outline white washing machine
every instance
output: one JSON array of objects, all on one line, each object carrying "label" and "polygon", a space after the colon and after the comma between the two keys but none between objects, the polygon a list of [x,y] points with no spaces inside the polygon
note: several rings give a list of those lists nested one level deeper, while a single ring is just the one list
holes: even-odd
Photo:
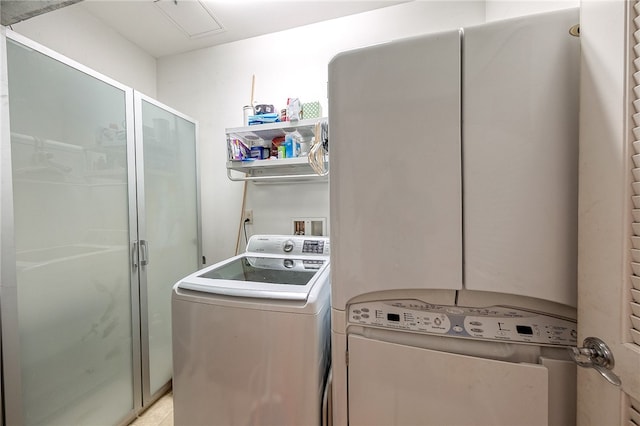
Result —
[{"label": "white washing machine", "polygon": [[263,235],[250,237],[245,253],[203,269],[183,279],[174,286],[172,295],[174,424],[181,425],[321,425],[326,376],[330,362],[330,313],[329,238]]}]

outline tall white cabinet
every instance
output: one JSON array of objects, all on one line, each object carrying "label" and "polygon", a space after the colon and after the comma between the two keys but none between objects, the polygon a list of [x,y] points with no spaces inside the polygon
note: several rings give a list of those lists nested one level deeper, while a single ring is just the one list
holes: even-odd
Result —
[{"label": "tall white cabinet", "polygon": [[[578,96],[580,41],[568,32],[580,20],[577,8],[410,38],[341,53],[329,64],[329,103],[331,130],[331,173],[330,186],[331,230],[333,423],[338,424],[532,424],[571,424],[575,413],[575,366],[565,361],[566,347],[550,364],[541,356],[508,359],[509,364],[495,368],[503,374],[481,377],[459,372],[493,370],[502,355],[488,352],[507,341],[515,348],[534,328],[514,327],[517,336],[508,336],[502,320],[495,321],[497,332],[489,336],[487,317],[465,320],[465,311],[502,316],[494,307],[507,306],[545,314],[568,323],[554,326],[553,337],[565,332],[561,340],[540,345],[570,346],[576,343],[575,321],[577,260]],[[482,399],[487,395],[497,395],[524,382],[531,384],[530,395],[511,398],[508,406]],[[451,389],[443,395],[459,394],[460,398],[436,401],[421,387],[440,382]],[[468,412],[446,404],[474,400],[474,409]],[[465,341],[487,345],[486,349],[462,349]],[[428,319],[423,312],[434,309],[444,315]],[[489,377],[493,388],[472,387],[469,383],[486,384]],[[467,381],[453,385],[460,376]],[[504,316],[522,315],[508,311]],[[439,376],[441,369],[452,373]]]}]

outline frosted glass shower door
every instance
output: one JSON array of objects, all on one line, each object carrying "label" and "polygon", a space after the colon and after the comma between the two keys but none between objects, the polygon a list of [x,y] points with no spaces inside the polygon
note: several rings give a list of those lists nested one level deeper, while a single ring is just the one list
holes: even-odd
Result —
[{"label": "frosted glass shower door", "polygon": [[143,405],[147,404],[166,388],[172,376],[171,295],[172,286],[183,277],[197,270],[200,265],[196,156],[196,123],[185,116],[139,93],[135,93],[135,105],[139,223],[142,345]]},{"label": "frosted glass shower door", "polygon": [[[136,381],[139,387],[139,361],[134,356],[139,337],[131,330],[138,329],[137,308],[137,283],[133,279],[129,248],[130,230],[135,233],[136,222],[130,223],[129,208],[128,158],[133,158],[133,127],[126,125],[128,112],[132,115],[133,94],[131,90],[54,53],[9,39],[7,43],[17,284],[22,406],[5,408],[22,413],[9,416],[22,419],[22,424],[75,425],[106,425],[119,423],[134,413]],[[5,389],[12,389],[11,383],[5,383]]]}]

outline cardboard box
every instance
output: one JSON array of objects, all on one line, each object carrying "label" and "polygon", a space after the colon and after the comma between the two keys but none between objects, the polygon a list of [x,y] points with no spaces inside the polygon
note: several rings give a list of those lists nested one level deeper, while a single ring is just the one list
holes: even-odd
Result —
[{"label": "cardboard box", "polygon": [[305,119],[318,118],[322,117],[322,109],[319,101],[315,101],[317,102],[302,103],[302,118]]}]

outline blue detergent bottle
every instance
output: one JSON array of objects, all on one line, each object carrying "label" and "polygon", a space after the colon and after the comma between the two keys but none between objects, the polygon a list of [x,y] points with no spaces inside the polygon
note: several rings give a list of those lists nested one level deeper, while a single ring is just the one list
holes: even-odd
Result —
[{"label": "blue detergent bottle", "polygon": [[284,143],[285,149],[286,158],[291,158],[296,157],[295,141],[292,134],[286,134]]}]

